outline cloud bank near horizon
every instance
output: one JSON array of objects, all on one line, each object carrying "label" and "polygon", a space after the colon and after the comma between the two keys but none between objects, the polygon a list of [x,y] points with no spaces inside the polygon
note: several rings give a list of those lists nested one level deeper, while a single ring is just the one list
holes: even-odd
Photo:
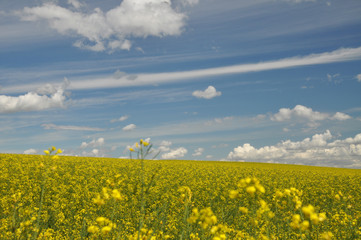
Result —
[{"label": "cloud bank near horizon", "polygon": [[256,148],[248,143],[242,145],[235,148],[227,155],[227,160],[232,161],[245,161],[258,162],[265,161],[271,163],[280,163],[295,164],[310,165],[327,166],[340,167],[361,168],[361,132],[355,136],[341,140],[330,141],[335,138],[328,129],[324,133],[312,135],[312,138],[306,138],[301,141],[293,141],[289,140],[283,141],[275,145]]}]

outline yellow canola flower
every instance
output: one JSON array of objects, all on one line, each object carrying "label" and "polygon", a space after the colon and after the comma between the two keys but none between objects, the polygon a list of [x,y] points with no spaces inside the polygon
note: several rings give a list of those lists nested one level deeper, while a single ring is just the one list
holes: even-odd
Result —
[{"label": "yellow canola flower", "polygon": [[265,193],[265,189],[261,184],[257,183],[258,184],[255,184],[256,189],[260,192],[263,193]]},{"label": "yellow canola flower", "polygon": [[93,202],[98,205],[104,205],[105,204],[105,200],[100,197],[100,195],[97,195],[97,197],[93,199]]},{"label": "yellow canola flower", "polygon": [[134,149],[130,147],[129,150],[132,152],[136,151]]},{"label": "yellow canola flower", "polygon": [[113,190],[112,191],[112,197],[117,200],[122,200],[123,198],[119,191],[120,190],[115,189]]},{"label": "yellow canola flower", "polygon": [[56,147],[54,146],[52,146],[51,149],[52,152],[56,150]]},{"label": "yellow canola flower", "polygon": [[96,222],[100,225],[108,221],[108,219],[104,217],[97,217]]},{"label": "yellow canola flower", "polygon": [[230,198],[233,199],[237,198],[239,196],[239,192],[236,190],[230,190],[229,195]]},{"label": "yellow canola flower", "polygon": [[106,226],[102,228],[101,231],[102,234],[106,234],[110,232],[112,229],[112,227],[110,226]]},{"label": "yellow canola flower", "polygon": [[321,222],[325,220],[326,220],[327,216],[326,218],[326,213],[322,212],[324,213],[320,213],[319,216],[319,221],[321,221]]},{"label": "yellow canola flower", "polygon": [[243,214],[247,214],[248,212],[248,208],[244,207],[239,207],[239,211],[243,213]]},{"label": "yellow canola flower", "polygon": [[87,230],[88,230],[88,232],[93,234],[98,232],[99,230],[100,229],[96,226],[92,226],[94,225],[90,226],[89,226]]},{"label": "yellow canola flower", "polygon": [[328,231],[330,232],[325,232],[322,234],[321,235],[321,239],[326,240],[330,240],[334,237],[333,236],[332,232]]},{"label": "yellow canola flower", "polygon": [[256,192],[256,188],[254,186],[250,186],[246,188],[246,192],[251,195],[252,195]]},{"label": "yellow canola flower", "polygon": [[44,152],[46,155],[50,155],[50,152],[48,150],[44,150]]},{"label": "yellow canola flower", "polygon": [[314,213],[313,212],[310,216],[310,219],[312,223],[313,224],[317,225],[319,223],[319,219],[318,214]]},{"label": "yellow canola flower", "polygon": [[307,205],[309,206],[302,207],[302,211],[304,215],[308,218],[310,218],[310,217],[314,212],[314,207],[311,205]]},{"label": "yellow canola flower", "polygon": [[63,151],[59,148],[56,153],[57,154],[61,154],[62,152]]},{"label": "yellow canola flower", "polygon": [[309,221],[306,220],[302,222],[300,228],[301,226],[301,230],[305,231],[309,229],[310,224]]}]

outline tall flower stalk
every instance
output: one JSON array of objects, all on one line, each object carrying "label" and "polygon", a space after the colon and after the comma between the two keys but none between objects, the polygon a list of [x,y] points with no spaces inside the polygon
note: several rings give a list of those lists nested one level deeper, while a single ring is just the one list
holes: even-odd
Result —
[{"label": "tall flower stalk", "polygon": [[[133,148],[129,148],[130,152],[130,158],[133,159],[132,157],[132,153],[136,153],[138,161],[139,160],[140,160],[141,168],[140,176],[141,186],[141,196],[140,215],[138,233],[138,237],[137,239],[139,240],[141,235],[141,231],[144,225],[145,217],[146,213],[145,212],[145,207],[146,203],[145,196],[145,168],[144,161],[146,157],[153,153],[152,148],[152,144],[142,139],[141,138],[138,144],[138,141],[135,145],[135,149]],[[154,159],[158,156],[159,152],[159,151],[151,158]]]}]

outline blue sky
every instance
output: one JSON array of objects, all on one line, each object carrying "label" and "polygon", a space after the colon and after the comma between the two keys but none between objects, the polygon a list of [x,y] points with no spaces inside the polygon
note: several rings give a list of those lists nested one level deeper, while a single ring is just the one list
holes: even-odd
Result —
[{"label": "blue sky", "polygon": [[64,149],[64,155],[118,157],[129,157],[128,148],[141,138],[150,140],[160,152],[159,159],[182,159],[268,162],[340,167],[361,168],[361,2],[354,0],[337,1],[317,0],[261,0],[253,1],[231,0],[110,0],[106,1],[54,0],[1,1],[0,11],[0,152],[38,154],[51,145]]}]

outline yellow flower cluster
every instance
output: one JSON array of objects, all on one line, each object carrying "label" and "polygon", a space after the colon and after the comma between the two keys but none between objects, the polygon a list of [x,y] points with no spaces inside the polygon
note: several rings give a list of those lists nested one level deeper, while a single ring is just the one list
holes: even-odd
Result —
[{"label": "yellow flower cluster", "polygon": [[52,154],[53,154],[52,159],[56,160],[54,159],[58,160],[59,158],[58,154],[61,154],[62,152],[63,151],[59,148],[60,149],[55,149],[57,148],[53,146],[51,147],[47,150],[44,150],[44,153],[49,156]]},{"label": "yellow flower cluster", "polygon": [[273,200],[277,202],[278,208],[283,209],[288,208],[286,207],[294,208],[294,210],[298,210],[302,205],[301,197],[302,197],[303,192],[293,187],[289,188],[291,189],[284,189],[283,191],[277,190],[274,196],[273,195]]},{"label": "yellow flower cluster", "polygon": [[[220,240],[227,239],[226,233],[230,230],[227,227],[222,224],[217,224],[217,218],[214,214],[210,207],[203,209],[199,211],[197,208],[193,208],[191,216],[189,217],[187,221],[192,224],[197,224],[201,227],[202,231],[209,230],[208,234],[212,236],[212,240]],[[198,239],[199,234],[197,233],[198,234],[191,233],[190,236],[191,239]]]},{"label": "yellow flower cluster", "polygon": [[91,234],[92,234],[92,237],[95,238],[100,235],[108,235],[112,230],[112,229],[116,228],[116,224],[114,223],[110,220],[104,217],[97,217],[96,220],[97,225],[92,225],[88,227],[87,231]]},{"label": "yellow flower cluster", "polygon": [[230,198],[233,199],[237,198],[242,197],[242,193],[241,195],[242,190],[245,190],[249,195],[253,196],[256,194],[264,194],[265,192],[265,188],[261,185],[259,180],[256,178],[251,178],[247,177],[249,178],[241,179],[239,182],[237,186],[238,186],[238,190],[231,190],[229,193]]}]

